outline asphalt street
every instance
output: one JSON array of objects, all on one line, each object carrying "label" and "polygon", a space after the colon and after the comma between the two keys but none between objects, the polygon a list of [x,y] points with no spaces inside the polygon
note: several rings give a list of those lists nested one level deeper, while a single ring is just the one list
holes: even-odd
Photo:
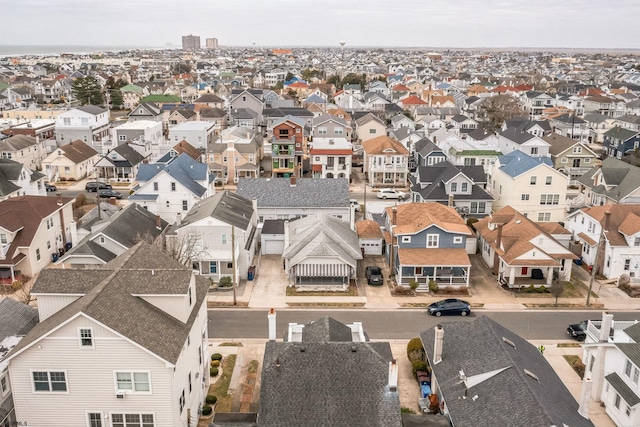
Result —
[{"label": "asphalt street", "polygon": [[[286,310],[277,311],[277,329],[278,339],[283,337],[289,323],[306,323],[328,315],[343,323],[363,322],[364,329],[370,339],[409,339],[417,336],[421,332],[443,322],[452,321],[470,321],[479,316],[486,315],[527,340],[558,340],[569,339],[566,332],[567,325],[587,319],[600,320],[602,315],[600,311],[555,311],[547,310],[510,312],[506,311],[477,311],[466,317],[455,316],[445,317],[434,317],[427,314],[425,309],[417,310],[407,309],[391,311],[357,310]],[[230,340],[241,339],[268,339],[267,310],[229,309],[209,309],[209,338]],[[614,312],[614,320],[632,320],[640,318],[640,314],[633,312]]]}]

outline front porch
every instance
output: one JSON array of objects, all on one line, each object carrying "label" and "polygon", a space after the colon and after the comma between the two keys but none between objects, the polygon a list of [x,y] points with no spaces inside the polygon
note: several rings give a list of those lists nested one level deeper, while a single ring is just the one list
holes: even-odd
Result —
[{"label": "front porch", "polygon": [[545,286],[549,288],[552,284],[554,269],[560,266],[505,266],[503,271],[500,272],[498,278],[499,283],[510,288],[519,288],[532,286],[537,287]]},{"label": "front porch", "polygon": [[371,186],[375,188],[378,187],[406,187],[407,183],[407,173],[404,167],[401,171],[396,170],[380,171],[373,171],[367,174],[368,179]]},{"label": "front porch", "polygon": [[106,182],[122,182],[129,183],[134,181],[136,173],[134,172],[132,167],[108,167],[96,167],[97,176],[99,180]]},{"label": "front porch", "polygon": [[398,249],[398,267],[395,272],[398,285],[407,286],[414,281],[418,283],[417,292],[429,292],[429,282],[434,281],[440,287],[467,288],[469,283],[471,263],[464,249]]}]

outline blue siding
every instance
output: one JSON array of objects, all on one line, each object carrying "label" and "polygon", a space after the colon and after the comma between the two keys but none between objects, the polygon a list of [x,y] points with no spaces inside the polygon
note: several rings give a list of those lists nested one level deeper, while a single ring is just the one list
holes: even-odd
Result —
[{"label": "blue siding", "polygon": [[[464,249],[466,244],[466,235],[462,234],[448,233],[435,226],[431,226],[419,233],[411,236],[411,242],[407,243],[402,242],[402,237],[398,236],[398,244],[399,248],[426,248],[427,236],[429,234],[437,234],[439,238],[438,248],[460,248]],[[453,244],[453,240],[457,236],[462,236],[462,243]]]}]

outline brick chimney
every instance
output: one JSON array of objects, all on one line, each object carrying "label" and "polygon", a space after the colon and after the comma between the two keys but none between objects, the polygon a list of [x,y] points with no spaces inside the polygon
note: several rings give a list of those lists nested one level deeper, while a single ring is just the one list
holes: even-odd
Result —
[{"label": "brick chimney", "polygon": [[162,223],[160,215],[156,215],[156,227],[159,231],[162,227]]},{"label": "brick chimney", "polygon": [[296,178],[295,174],[292,174],[290,178],[290,185],[291,187],[295,187],[296,185]]},{"label": "brick chimney", "polygon": [[62,196],[61,192],[57,192],[56,194],[57,198],[57,205],[59,206],[63,206],[63,203]]}]

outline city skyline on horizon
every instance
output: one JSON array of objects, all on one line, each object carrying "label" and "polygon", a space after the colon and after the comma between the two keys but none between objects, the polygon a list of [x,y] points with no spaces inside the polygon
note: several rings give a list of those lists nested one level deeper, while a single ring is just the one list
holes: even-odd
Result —
[{"label": "city skyline on horizon", "polygon": [[[44,39],[49,46],[144,46],[160,48],[180,45],[181,36],[189,34],[198,35],[203,39],[217,38],[221,46],[236,47],[308,47],[334,47],[343,39],[349,47],[411,48],[430,47],[468,49],[562,49],[627,50],[640,49],[640,40],[634,35],[635,17],[640,16],[640,3],[629,0],[613,0],[585,6],[580,0],[530,2],[526,0],[494,1],[488,4],[479,0],[461,0],[453,6],[442,0],[436,0],[426,3],[416,0],[408,0],[399,7],[380,0],[372,0],[364,7],[353,1],[327,0],[317,7],[302,7],[289,0],[241,0],[228,4],[212,4],[203,0],[196,0],[190,6],[198,17],[213,16],[212,20],[192,18],[192,14],[165,13],[176,8],[175,4],[162,0],[129,3],[124,0],[113,0],[106,9],[97,11],[93,5],[79,0],[23,0],[5,11],[3,45],[8,46],[39,46]],[[53,21],[72,25],[50,25]],[[617,31],[604,31],[614,25]],[[29,31],[24,31],[25,23],[29,23]]]}]

